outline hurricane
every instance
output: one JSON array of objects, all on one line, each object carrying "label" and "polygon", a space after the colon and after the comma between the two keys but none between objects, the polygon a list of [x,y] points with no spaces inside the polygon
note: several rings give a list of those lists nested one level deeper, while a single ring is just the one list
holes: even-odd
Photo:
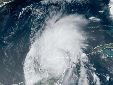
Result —
[{"label": "hurricane", "polygon": [[[82,49],[86,47],[87,46],[85,43],[87,37],[83,31],[83,30],[88,23],[88,21],[81,15],[74,15],[64,16],[59,19],[59,17],[57,14],[50,19],[46,21],[46,24],[43,31],[41,31],[40,35],[37,36],[35,41],[31,46],[30,50],[27,55],[24,64],[24,71],[26,83],[26,85],[36,85],[34,84],[43,85],[75,85],[74,79],[76,79],[76,83],[78,83],[78,85],[84,85],[82,84],[89,85],[87,77],[87,71],[88,69],[86,68],[84,63],[88,63],[88,58]],[[74,69],[79,62],[80,64],[80,72],[78,77],[78,75],[74,75],[72,79],[71,78],[71,77],[74,73],[73,72]],[[94,78],[94,82],[97,84],[95,85],[100,85],[100,82],[98,76],[94,73],[92,75]],[[70,78],[72,81],[73,82],[70,82]]]},{"label": "hurricane", "polygon": [[113,85],[113,10],[113,0],[1,0],[0,3],[0,85]]}]

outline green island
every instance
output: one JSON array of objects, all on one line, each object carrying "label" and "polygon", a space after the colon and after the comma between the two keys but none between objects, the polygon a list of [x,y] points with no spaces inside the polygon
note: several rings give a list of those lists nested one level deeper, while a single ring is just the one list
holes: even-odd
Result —
[{"label": "green island", "polygon": [[107,57],[113,57],[113,43],[108,43],[110,44],[105,44],[97,46],[93,48],[91,53],[90,53],[87,55],[97,54],[97,53],[105,55]]}]

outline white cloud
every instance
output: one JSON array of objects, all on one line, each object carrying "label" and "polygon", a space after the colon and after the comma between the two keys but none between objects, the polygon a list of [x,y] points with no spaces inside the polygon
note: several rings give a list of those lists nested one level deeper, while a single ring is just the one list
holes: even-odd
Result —
[{"label": "white cloud", "polygon": [[110,9],[110,14],[113,19],[113,0],[110,0],[110,5],[109,3]]},{"label": "white cloud", "polygon": [[[72,63],[72,62],[77,63],[78,63],[78,56],[82,51],[81,47],[85,47],[84,41],[86,40],[85,36],[82,31],[82,27],[87,24],[87,20],[82,17],[83,16],[73,15],[62,17],[62,18],[58,20],[59,16],[55,15],[57,16],[55,16],[47,21],[45,28],[44,32],[43,30],[41,37],[37,36],[37,39],[31,47],[30,51],[29,52],[26,57],[24,65],[24,71],[26,83],[26,85],[32,85],[37,82],[38,82],[42,79],[46,79],[45,80],[52,77],[56,78],[61,76],[63,72],[67,70],[68,67],[69,69]],[[43,70],[39,71],[39,69],[40,68]]]},{"label": "white cloud", "polygon": [[82,3],[86,3],[90,1],[88,0],[43,0],[42,3],[58,3],[69,2],[69,3],[73,2]]}]

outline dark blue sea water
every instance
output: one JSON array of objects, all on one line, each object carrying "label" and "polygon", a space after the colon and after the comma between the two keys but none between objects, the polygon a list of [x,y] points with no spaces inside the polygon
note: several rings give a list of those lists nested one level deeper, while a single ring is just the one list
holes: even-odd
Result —
[{"label": "dark blue sea water", "polygon": [[[113,43],[113,20],[108,16],[110,16],[109,12],[109,8],[108,3],[109,5],[109,0],[88,0],[88,2],[80,3],[75,2],[77,1],[70,3],[66,2],[63,4],[58,3],[54,3],[42,4],[41,1],[37,0],[15,0],[1,7],[0,8],[0,80],[1,84],[0,85],[24,85],[24,81],[23,66],[24,60],[28,52],[31,45],[31,43],[30,39],[33,38],[33,40],[35,40],[33,37],[38,30],[45,25],[44,22],[47,17],[50,16],[50,12],[54,12],[52,13],[54,14],[60,11],[63,14],[67,15],[74,14],[83,15],[88,19],[93,16],[98,18],[102,20],[94,22],[92,20],[85,29],[85,31],[89,37],[87,41],[88,45],[89,45],[85,51],[86,53],[90,53],[91,52],[91,48],[93,48],[101,44],[106,44]],[[108,57],[104,59],[101,58],[101,54],[96,54],[88,56],[91,63],[96,69],[95,71],[99,78],[100,78],[101,84],[102,85],[113,85],[113,59],[112,57]],[[92,85],[97,85],[93,83],[91,83],[89,84]],[[98,11],[100,11],[103,10],[102,14]],[[36,9],[39,9],[41,13],[40,14],[38,10]],[[93,36],[96,39],[92,39]],[[109,79],[106,78],[109,77]],[[21,84],[18,83],[22,82],[21,83]]]}]

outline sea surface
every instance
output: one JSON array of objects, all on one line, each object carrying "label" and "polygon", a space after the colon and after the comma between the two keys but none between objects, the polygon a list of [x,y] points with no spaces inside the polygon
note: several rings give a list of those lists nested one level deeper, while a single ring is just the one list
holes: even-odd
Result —
[{"label": "sea surface", "polygon": [[[26,58],[31,51],[34,46],[35,48],[34,43],[39,41],[39,47],[44,47],[43,50],[40,50],[46,52],[45,47],[47,47],[49,52],[53,52],[54,54],[54,50],[50,50],[49,48],[54,49],[51,47],[47,46],[43,46],[43,41],[42,39],[44,38],[47,45],[52,45],[58,42],[53,40],[55,39],[50,37],[52,36],[56,36],[53,32],[55,31],[55,34],[57,30],[52,30],[54,31],[52,32],[48,32],[48,30],[44,32],[46,34],[43,34],[43,31],[47,29],[49,26],[53,26],[53,28],[66,27],[71,29],[72,25],[76,28],[78,28],[83,25],[84,30],[78,30],[78,32],[76,32],[81,34],[84,31],[86,38],[85,42],[86,46],[81,48],[83,51],[87,56],[85,61],[83,61],[80,57],[80,61],[76,64],[76,68],[74,68],[73,72],[77,77],[78,78],[72,80],[73,83],[70,83],[66,84],[65,82],[69,82],[68,80],[66,81],[62,84],[60,85],[113,85],[113,9],[113,0],[1,0],[0,3],[0,58],[0,85],[27,85],[25,81],[30,81],[25,79],[26,72],[24,67],[25,67],[27,61],[25,61]],[[75,39],[80,36],[70,30],[68,32],[68,29],[63,29],[61,35],[60,33],[58,39],[59,43],[63,41],[68,43],[68,42],[69,41]],[[44,83],[42,84],[37,81],[37,84],[30,84],[32,85],[59,85],[61,84],[48,83],[48,81],[44,81]],[[65,48],[65,44],[68,48],[68,46],[69,45],[64,43],[60,45],[60,47]],[[73,45],[73,49],[78,49],[75,53],[79,50],[76,46],[77,45]],[[42,37],[38,40],[39,36],[40,38],[41,32],[44,37]],[[60,63],[56,63],[59,67],[62,61],[59,61]],[[55,25],[54,24],[54,23],[58,23],[59,24]],[[75,22],[74,26],[73,20]],[[69,43],[70,44],[74,44],[70,42]],[[56,56],[58,54],[54,55],[52,56]],[[48,42],[52,42],[52,44],[50,43]],[[87,80],[83,80],[83,78],[85,79]],[[82,83],[80,82],[84,82],[84,84]],[[56,21],[53,20],[56,19]],[[69,32],[69,37],[68,35]]]}]

